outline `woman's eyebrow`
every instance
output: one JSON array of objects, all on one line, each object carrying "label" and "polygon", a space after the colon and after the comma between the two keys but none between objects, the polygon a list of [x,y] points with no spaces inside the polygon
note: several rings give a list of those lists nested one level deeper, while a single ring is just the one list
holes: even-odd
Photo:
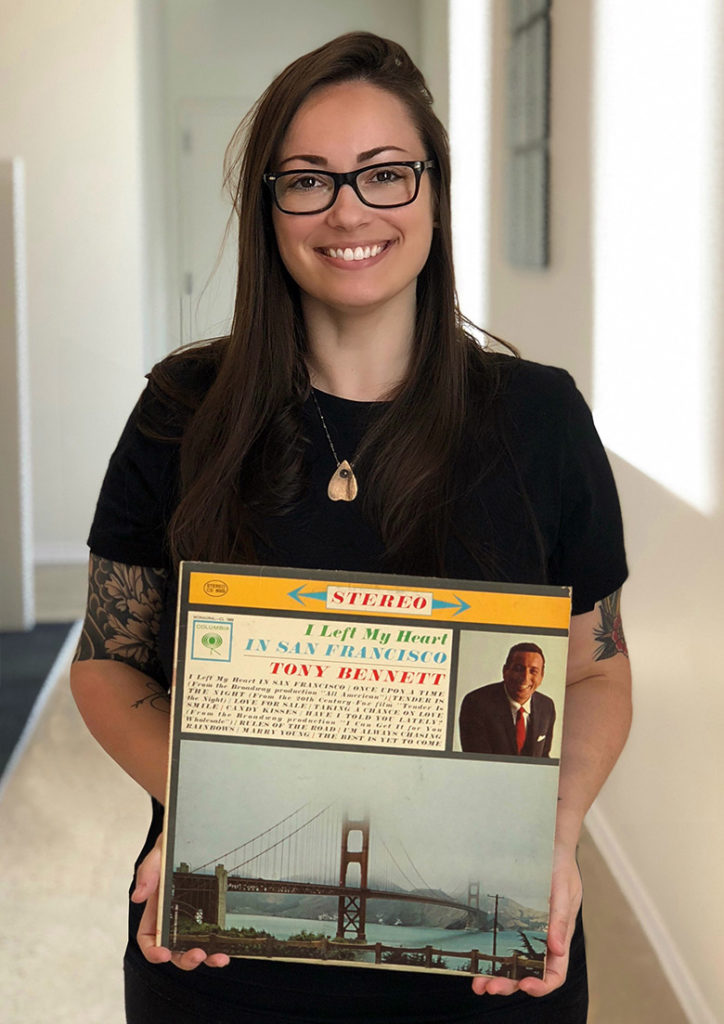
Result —
[{"label": "woman's eyebrow", "polygon": [[385,146],[382,146],[360,153],[357,158],[358,162],[363,162],[373,158],[383,152],[389,151],[402,152],[408,152],[400,147],[389,145]]},{"label": "woman's eyebrow", "polygon": [[295,154],[279,162],[281,166],[293,161],[300,161],[320,166],[326,166],[328,162],[325,157],[309,154]]},{"label": "woman's eyebrow", "polygon": [[[328,166],[329,162],[326,158],[319,155],[311,154],[294,154],[280,161],[280,167],[292,161],[300,161],[318,166]],[[359,153],[357,157],[357,162],[362,163],[373,158],[381,153],[389,151],[406,153],[408,151],[398,146],[388,145],[384,145]]]}]

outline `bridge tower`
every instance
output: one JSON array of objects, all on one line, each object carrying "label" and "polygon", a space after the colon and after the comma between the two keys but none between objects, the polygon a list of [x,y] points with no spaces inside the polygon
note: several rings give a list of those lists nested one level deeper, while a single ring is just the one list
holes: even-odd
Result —
[{"label": "bridge tower", "polygon": [[[367,815],[358,819],[351,819],[346,813],[342,823],[339,886],[346,888],[348,884],[348,875],[350,864],[360,864],[359,893],[341,893],[338,899],[338,909],[337,940],[343,940],[351,935],[359,942],[366,942],[366,897],[365,893],[368,883],[369,841],[369,819]],[[356,835],[361,834],[361,850],[351,850],[351,836],[355,836],[354,846],[360,845]]]},{"label": "bridge tower", "polygon": [[226,903],[228,879],[228,874],[223,864],[218,864],[215,869],[216,889],[215,895],[216,909],[216,922],[222,930],[226,928]]},{"label": "bridge tower", "polygon": [[480,887],[479,882],[474,882],[470,881],[468,884],[468,893],[467,902],[469,906],[479,909],[480,907]]},{"label": "bridge tower", "polygon": [[222,864],[216,866],[214,875],[198,874],[190,873],[188,863],[182,862],[173,876],[174,900],[185,905],[199,915],[201,921],[210,924],[218,924],[221,928],[225,928],[227,887],[228,883],[228,874]]}]

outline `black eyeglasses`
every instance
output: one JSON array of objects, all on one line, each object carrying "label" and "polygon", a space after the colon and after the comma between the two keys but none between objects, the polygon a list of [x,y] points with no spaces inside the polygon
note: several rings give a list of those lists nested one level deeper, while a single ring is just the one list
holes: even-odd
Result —
[{"label": "black eyeglasses", "polygon": [[262,178],[271,191],[275,204],[281,212],[296,215],[307,215],[325,211],[333,205],[342,185],[350,185],[363,204],[375,208],[390,208],[401,207],[414,202],[419,192],[421,177],[424,171],[435,166],[435,160],[431,160],[373,164],[354,171],[342,173],[302,169],[266,174]]}]

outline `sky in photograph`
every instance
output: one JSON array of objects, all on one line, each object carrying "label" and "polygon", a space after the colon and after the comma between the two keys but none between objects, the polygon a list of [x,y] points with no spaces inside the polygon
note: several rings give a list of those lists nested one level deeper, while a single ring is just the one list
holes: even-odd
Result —
[{"label": "sky in photograph", "polygon": [[420,873],[430,886],[458,892],[470,880],[479,881],[481,893],[499,893],[538,910],[547,907],[558,771],[552,766],[273,746],[252,744],[185,740],[182,744],[175,863],[186,860],[193,868],[247,841],[305,804],[313,811],[335,801],[354,816],[363,806],[369,809],[371,840],[381,837],[391,850],[407,850]]}]

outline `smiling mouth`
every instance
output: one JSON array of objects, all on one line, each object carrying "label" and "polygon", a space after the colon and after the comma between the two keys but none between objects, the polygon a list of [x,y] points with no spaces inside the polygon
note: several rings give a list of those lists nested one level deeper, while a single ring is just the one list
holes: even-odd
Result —
[{"label": "smiling mouth", "polygon": [[383,243],[377,243],[370,245],[339,248],[320,248],[318,251],[329,258],[340,259],[346,262],[359,261],[372,258],[379,255],[392,244],[388,241]]}]

